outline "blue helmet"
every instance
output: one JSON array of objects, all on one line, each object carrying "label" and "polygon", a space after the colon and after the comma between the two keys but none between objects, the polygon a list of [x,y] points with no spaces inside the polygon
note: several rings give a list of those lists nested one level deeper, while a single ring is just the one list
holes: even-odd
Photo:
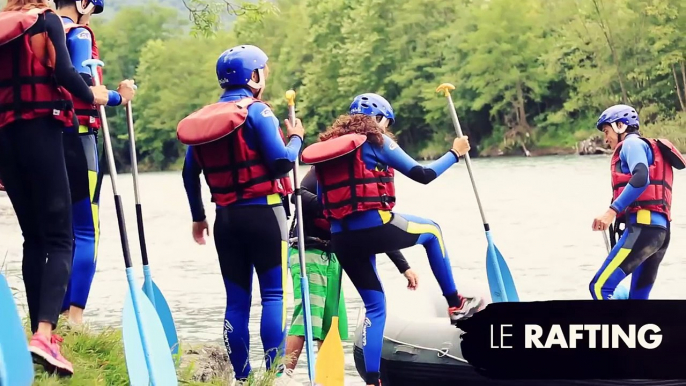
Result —
[{"label": "blue helmet", "polygon": [[[220,87],[224,88],[232,86],[252,85],[251,77],[254,71],[260,69],[264,69],[268,60],[267,55],[258,47],[251,45],[241,45],[229,49],[222,53],[217,61],[216,68],[216,72]],[[261,78],[260,82],[265,81]]]},{"label": "blue helmet", "polygon": [[602,131],[602,126],[605,124],[610,124],[618,122],[621,122],[628,126],[639,126],[639,119],[638,114],[634,108],[627,105],[620,104],[609,107],[601,114],[596,124],[597,129]]},{"label": "blue helmet", "polygon": [[104,0],[88,0],[84,8],[84,2],[80,0],[76,0],[76,4],[77,10],[80,14],[84,15],[85,14],[89,14],[92,10],[94,14],[98,14],[103,12],[104,8]]},{"label": "blue helmet", "polygon": [[350,106],[349,111],[350,114],[362,114],[374,117],[381,115],[389,120],[391,125],[395,120],[394,112],[389,102],[384,98],[377,94],[371,93],[365,93],[355,97]]},{"label": "blue helmet", "polygon": [[84,5],[84,0],[54,0],[55,5],[59,8],[70,3],[75,3],[77,11],[80,15],[84,15],[92,13],[97,14],[102,13],[104,9],[104,0],[86,0]]}]

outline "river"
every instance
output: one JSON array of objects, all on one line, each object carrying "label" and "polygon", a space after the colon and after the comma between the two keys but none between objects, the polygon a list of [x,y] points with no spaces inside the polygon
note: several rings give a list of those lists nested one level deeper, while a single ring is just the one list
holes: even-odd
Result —
[{"label": "river", "polygon": [[[529,301],[555,299],[589,299],[588,284],[606,254],[601,234],[590,230],[593,218],[606,210],[610,201],[609,156],[551,156],[551,157],[475,159],[473,164],[482,202],[492,228],[494,240],[508,263],[516,282],[521,300]],[[225,303],[225,293],[212,239],[204,246],[197,246],[190,237],[191,218],[179,171],[141,174],[140,187],[152,275],[171,305],[180,340],[221,343],[222,325]],[[486,243],[479,213],[464,162],[460,162],[428,186],[420,185],[402,176],[397,177],[397,211],[431,218],[442,226],[458,287],[487,293],[485,262]],[[104,177],[101,196],[101,238],[96,275],[85,316],[94,325],[119,326],[127,285],[109,176]],[[678,299],[686,296],[683,279],[686,275],[686,266],[677,251],[686,249],[686,238],[679,237],[686,226],[686,173],[676,172],[671,245],[662,266],[651,298]],[[22,237],[7,196],[0,191],[0,253],[7,254],[5,263],[11,286],[23,289],[20,278]],[[131,174],[119,174],[118,184],[123,200],[135,270],[141,285],[142,281]],[[420,275],[420,290],[440,296],[422,247],[413,247],[404,251],[411,265]],[[259,338],[260,294],[255,280],[250,325],[252,334],[251,349],[254,367],[262,363],[260,358],[261,344]],[[406,291],[404,279],[387,258],[379,258],[379,273],[387,291]],[[344,283],[352,339],[361,301],[346,276]],[[351,343],[345,342],[347,365],[346,385],[364,385],[354,367]],[[209,221],[215,219],[206,185],[203,192]],[[296,375],[301,382],[307,379],[303,353]],[[289,313],[292,312],[292,293],[289,289]],[[26,301],[22,292],[19,303]],[[308,169],[302,166],[300,176]]]}]

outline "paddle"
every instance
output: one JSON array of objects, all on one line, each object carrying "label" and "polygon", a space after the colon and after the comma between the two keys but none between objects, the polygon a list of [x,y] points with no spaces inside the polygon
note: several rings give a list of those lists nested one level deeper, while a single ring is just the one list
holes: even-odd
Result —
[{"label": "paddle", "polygon": [[341,266],[338,283],[337,296],[335,302],[335,310],[331,321],[331,325],[321,346],[318,353],[316,365],[316,372],[317,376],[314,383],[324,386],[344,386],[345,363],[344,352],[339,330],[338,319],[339,303],[342,283],[343,270]]},{"label": "paddle", "polygon": [[[163,327],[154,307],[136,283],[132,266],[121,197],[118,193],[117,184],[117,174],[106,116],[105,106],[99,105],[99,114],[101,118],[105,151],[107,155],[108,169],[110,175],[127,278],[129,289],[125,302],[123,312],[122,330],[127,368],[130,380],[132,386],[145,386],[149,385],[158,386],[173,386],[178,384],[173,359],[167,343]],[[100,81],[96,67],[105,65],[102,61],[94,59],[88,59],[81,64],[90,68],[94,85],[100,85]]]},{"label": "paddle", "polygon": [[[487,258],[486,263],[488,280],[492,299],[494,303],[498,302],[519,301],[517,291],[511,274],[509,268],[500,252],[493,242],[489,223],[488,223],[482,206],[473,175],[469,154],[464,155],[471,182],[479,209],[482,218],[488,244],[487,249]],[[455,86],[449,83],[444,83],[437,87],[436,92],[443,92],[447,99],[452,120],[458,137],[463,137],[461,128],[451,96],[450,91],[454,90]]]},{"label": "paddle", "polygon": [[164,296],[152,278],[148,258],[144,230],[143,218],[140,200],[138,180],[137,158],[135,140],[135,134],[131,102],[129,101],[126,106],[127,123],[128,129],[130,147],[130,153],[135,199],[136,214],[144,277],[143,291],[155,308],[163,326],[167,341],[173,355],[178,355],[178,339],[174,321],[170,308]]},{"label": "paddle", "polygon": [[33,383],[34,377],[34,369],[31,355],[28,349],[27,341],[23,326],[16,306],[12,292],[5,277],[0,273],[0,316],[0,385],[7,386],[29,386]]},{"label": "paddle", "polygon": [[[312,327],[311,312],[309,292],[309,283],[307,279],[306,270],[304,239],[304,231],[302,211],[302,193],[299,180],[297,176],[300,156],[296,156],[293,172],[294,192],[296,199],[296,217],[298,236],[298,248],[300,272],[301,295],[303,307],[303,315],[305,331],[306,351],[306,355],[308,366],[308,373],[310,382],[314,384],[315,374],[315,366],[313,346]],[[291,125],[295,126],[295,107],[294,109],[295,94],[295,90],[289,90],[285,93],[285,97],[288,103],[289,114],[289,118]]]}]

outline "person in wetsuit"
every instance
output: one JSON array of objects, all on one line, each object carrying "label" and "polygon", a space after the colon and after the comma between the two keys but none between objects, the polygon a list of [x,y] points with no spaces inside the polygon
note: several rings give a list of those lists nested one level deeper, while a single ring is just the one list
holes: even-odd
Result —
[{"label": "person in wetsuit", "polygon": [[89,87],[73,68],[67,48],[61,20],[43,0],[9,0],[0,13],[0,75],[0,175],[17,217],[24,240],[23,246],[22,277],[25,285],[32,337],[28,346],[34,360],[49,371],[65,375],[74,374],[73,366],[60,352],[61,338],[53,333],[68,284],[72,262],[72,220],[69,183],[65,163],[62,134],[63,128],[75,125],[76,121],[70,94],[87,102],[101,105],[107,102],[108,92],[105,86]]},{"label": "person in wetsuit", "polygon": [[[67,170],[69,178],[72,201],[74,242],[73,255],[73,264],[70,283],[62,307],[62,311],[68,311],[69,321],[75,324],[81,324],[96,268],[97,252],[100,230],[99,225],[99,200],[102,175],[99,168],[97,132],[101,125],[97,106],[85,102],[77,98],[73,98],[79,125],[75,127],[69,127],[64,129],[64,142]],[[63,21],[67,44],[73,65],[88,84],[93,85],[90,69],[82,65],[86,59],[99,59],[98,47],[93,32],[89,27],[90,16],[104,11],[104,0],[55,0],[57,11]],[[125,80],[120,83],[118,90],[109,92],[108,106],[124,105],[133,98],[135,93],[132,80]]]},{"label": "person in wetsuit", "polygon": [[613,194],[611,206],[604,213],[593,220],[592,227],[593,231],[606,231],[616,217],[615,230],[621,222],[626,225],[619,239],[590,283],[589,288],[592,298],[596,300],[611,299],[614,291],[621,281],[628,276],[632,275],[628,299],[648,299],[656,278],[659,267],[670,243],[671,202],[673,181],[673,168],[684,169],[685,162],[679,150],[667,140],[642,137],[639,131],[639,115],[633,107],[626,105],[615,105],[605,110],[598,119],[596,128],[604,133],[605,141],[614,151],[611,161],[611,174]]},{"label": "person in wetsuit", "polygon": [[[339,333],[342,340],[348,339],[347,313],[342,289],[341,268],[330,247],[330,225],[322,213],[322,207],[317,197],[317,178],[312,167],[301,180],[304,236],[305,240],[305,256],[308,280],[310,284],[310,298],[313,340],[321,345],[331,326],[331,319],[336,314],[339,318]],[[300,282],[300,270],[297,240],[297,219],[293,220],[290,233],[291,243],[289,254],[289,263],[293,280],[295,305],[286,343],[286,356],[292,359],[286,364],[288,375],[292,375],[301,354],[305,340],[305,333]],[[418,282],[418,277],[399,250],[386,253],[400,273],[406,277],[409,290],[416,290]],[[294,205],[296,196],[292,195],[291,200]]]},{"label": "person in wetsuit", "polygon": [[303,162],[314,164],[318,182],[318,194],[325,216],[330,220],[332,249],[344,270],[357,289],[365,305],[366,315],[363,332],[367,339],[363,348],[366,370],[366,385],[379,385],[379,370],[386,314],[385,295],[376,270],[376,254],[410,247],[419,244],[424,246],[434,275],[448,304],[448,315],[451,323],[471,315],[485,306],[482,299],[460,295],[455,285],[445,243],[439,226],[433,221],[416,216],[392,212],[395,202],[395,187],[393,181],[395,170],[417,182],[428,185],[470,150],[467,137],[455,139],[452,148],[437,160],[426,166],[422,166],[404,152],[385,129],[396,120],[390,103],[377,94],[362,94],[355,98],[350,107],[350,115],[339,117],[327,131],[320,135],[320,142],[307,147],[302,154]]},{"label": "person in wetsuit", "polygon": [[[301,149],[304,133],[300,120],[293,126],[286,120],[288,144],[270,107],[259,99],[263,95],[268,74],[267,55],[256,46],[241,45],[226,50],[218,59],[216,69],[220,87],[224,90],[218,102],[193,113],[180,122],[177,130],[180,140],[197,144],[188,147],[183,169],[183,179],[193,219],[192,234],[197,244],[205,244],[204,234],[209,235],[209,229],[202,203],[199,174],[203,172],[216,206],[214,238],[227,295],[227,303],[224,324],[224,341],[235,372],[236,383],[241,384],[246,381],[251,371],[249,356],[250,335],[248,329],[251,301],[253,269],[257,272],[262,302],[262,314],[260,332],[268,369],[281,364],[284,350],[286,319],[284,296],[284,286],[287,275],[288,232],[287,217],[282,200],[293,191],[288,175]],[[280,369],[277,385],[298,385]]]}]

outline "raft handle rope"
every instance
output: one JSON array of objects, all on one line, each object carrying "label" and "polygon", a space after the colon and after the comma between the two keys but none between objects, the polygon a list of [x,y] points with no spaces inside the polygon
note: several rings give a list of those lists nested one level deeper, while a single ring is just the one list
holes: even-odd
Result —
[{"label": "raft handle rope", "polygon": [[454,355],[448,354],[450,347],[442,349],[431,348],[423,346],[417,345],[387,337],[385,334],[383,338],[394,343],[422,350],[433,351],[437,352],[437,356],[440,358],[447,357],[464,363],[468,363],[467,361]]},{"label": "raft handle rope", "polygon": [[[437,352],[437,356],[440,358],[446,357],[457,361],[465,363],[470,363],[466,360],[458,357],[447,353],[452,346],[449,342],[449,347],[441,349],[432,348],[418,345],[402,341],[395,339],[389,337],[384,334],[383,338],[396,344],[403,345],[405,346],[422,350],[431,351]],[[359,325],[365,316],[362,312],[362,306],[358,310],[358,317],[357,324]]]}]

